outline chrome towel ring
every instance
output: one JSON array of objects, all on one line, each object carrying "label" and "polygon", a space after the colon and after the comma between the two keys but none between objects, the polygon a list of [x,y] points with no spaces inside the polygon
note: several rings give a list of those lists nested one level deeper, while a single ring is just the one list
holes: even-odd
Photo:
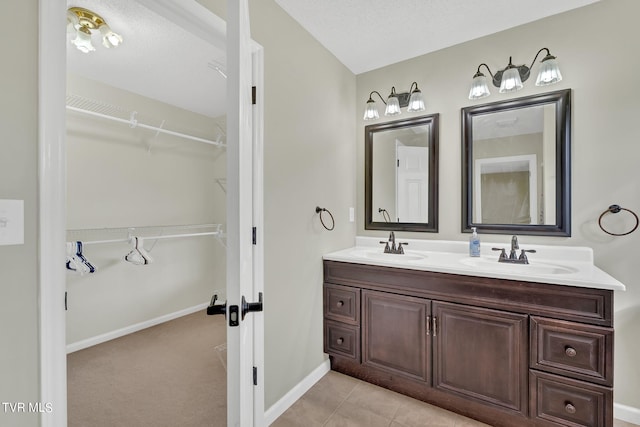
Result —
[{"label": "chrome towel ring", "polygon": [[[319,214],[320,220],[324,228],[328,230],[328,231],[332,231],[334,229],[335,225],[335,221],[333,216],[330,211],[325,208],[317,207],[315,208],[315,212]],[[328,213],[330,217],[332,222],[331,227],[328,227],[324,222],[322,214],[323,212],[327,212]]]},{"label": "chrome towel ring", "polygon": [[379,208],[377,212],[381,213],[385,223],[386,221],[387,223],[391,222],[390,217],[390,216],[387,210],[383,208]]},{"label": "chrome towel ring", "polygon": [[[635,231],[639,227],[640,221],[637,214],[631,210],[626,208],[623,208],[616,204],[612,205],[600,215],[598,220],[598,224],[603,231],[608,234],[614,236],[624,236],[630,234]],[[623,233],[613,233],[605,229],[602,224],[602,219],[606,214],[611,213],[616,214],[623,210],[629,212],[635,219],[635,225],[630,231]]]}]

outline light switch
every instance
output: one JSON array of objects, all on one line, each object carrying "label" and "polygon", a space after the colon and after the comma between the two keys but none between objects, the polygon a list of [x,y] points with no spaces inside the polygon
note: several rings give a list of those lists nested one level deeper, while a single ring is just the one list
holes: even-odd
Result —
[{"label": "light switch", "polygon": [[17,245],[24,244],[24,200],[0,200],[0,245]]},{"label": "light switch", "polygon": [[349,220],[350,222],[354,222],[355,220],[355,209],[354,207],[350,207],[349,210]]}]

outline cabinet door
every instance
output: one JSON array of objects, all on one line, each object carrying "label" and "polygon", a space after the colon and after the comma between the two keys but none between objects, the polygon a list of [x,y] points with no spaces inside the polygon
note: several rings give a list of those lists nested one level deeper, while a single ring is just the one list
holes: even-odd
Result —
[{"label": "cabinet door", "polygon": [[363,321],[362,325],[363,343],[362,354],[363,364],[414,379],[428,381],[428,368],[430,361],[430,347],[427,334],[428,332],[429,300],[367,290],[362,290],[363,306]]},{"label": "cabinet door", "polygon": [[433,381],[436,388],[526,414],[528,386],[527,381],[528,365],[528,345],[527,341],[528,323],[527,315],[441,302],[434,302],[432,307],[435,325],[433,329],[434,348]]}]

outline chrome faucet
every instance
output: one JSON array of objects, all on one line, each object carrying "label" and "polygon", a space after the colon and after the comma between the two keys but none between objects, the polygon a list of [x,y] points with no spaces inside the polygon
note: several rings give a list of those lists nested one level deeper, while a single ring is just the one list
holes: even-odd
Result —
[{"label": "chrome faucet", "polygon": [[[535,253],[537,250],[530,250],[520,249],[517,236],[513,234],[511,241],[511,251],[508,257],[504,248],[492,248],[492,250],[501,252],[499,257],[498,262],[510,263],[523,264],[529,264],[528,259],[525,253]],[[519,257],[517,254],[517,250],[521,250]]]},{"label": "chrome faucet", "polygon": [[404,254],[403,245],[409,245],[405,242],[399,242],[396,247],[395,233],[392,230],[387,241],[380,241],[381,244],[385,244],[384,253],[397,254]]},{"label": "chrome faucet", "polygon": [[511,249],[509,257],[510,260],[514,260],[517,259],[516,251],[519,249],[518,239],[516,235],[513,235],[511,241]]}]

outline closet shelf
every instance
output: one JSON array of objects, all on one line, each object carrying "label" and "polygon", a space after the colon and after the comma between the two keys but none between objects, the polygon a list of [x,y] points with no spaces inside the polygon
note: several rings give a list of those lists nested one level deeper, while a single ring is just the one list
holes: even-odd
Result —
[{"label": "closet shelf", "polygon": [[222,148],[227,147],[223,140],[225,136],[221,129],[216,140],[207,139],[146,124],[138,122],[136,118],[137,111],[128,111],[120,107],[93,100],[76,95],[67,95],[66,100],[66,108],[71,111],[92,116],[127,124],[132,128],[142,128],[154,131],[157,133],[162,133],[216,146]]}]

